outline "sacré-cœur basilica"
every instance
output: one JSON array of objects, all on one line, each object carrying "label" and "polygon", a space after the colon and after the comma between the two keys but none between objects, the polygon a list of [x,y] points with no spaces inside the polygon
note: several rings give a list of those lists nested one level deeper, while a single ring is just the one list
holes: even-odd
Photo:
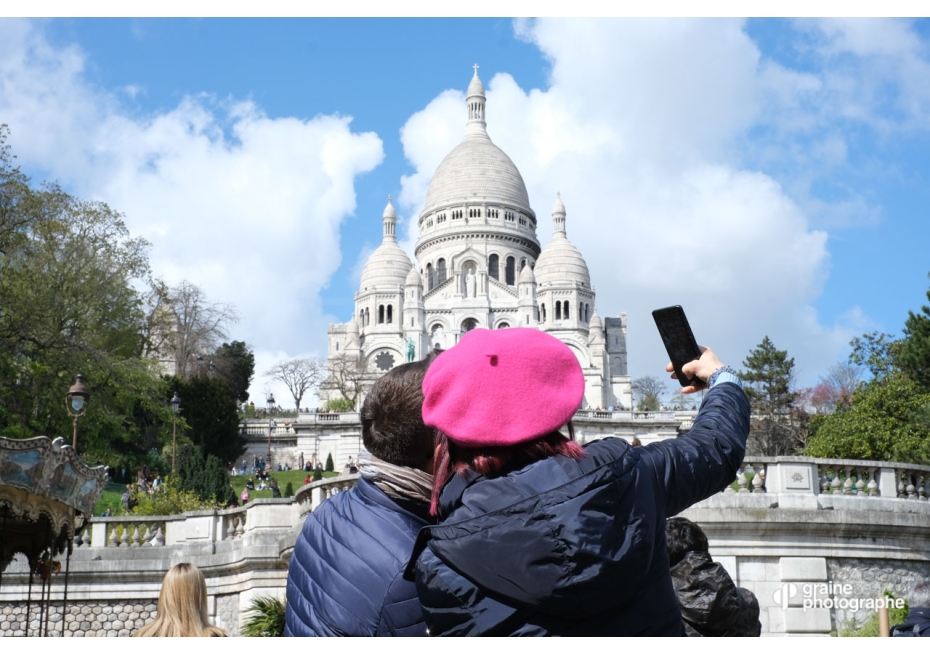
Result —
[{"label": "sacr\u00e9-c\u0153ur basilica", "polygon": [[[382,244],[370,255],[362,273],[353,316],[347,323],[330,325],[328,355],[331,371],[351,366],[363,370],[367,389],[383,373],[404,362],[422,358],[432,347],[451,348],[464,333],[475,328],[500,329],[525,326],[550,332],[570,347],[581,363],[586,381],[583,408],[632,409],[630,378],[627,371],[626,316],[601,318],[595,309],[596,295],[585,259],[567,237],[567,211],[557,193],[551,214],[553,239],[542,249],[537,238],[537,213],[531,208],[524,180],[511,159],[493,143],[487,131],[485,89],[475,69],[466,97],[467,120],[464,138],[442,161],[432,178],[419,220],[414,263],[396,242],[396,213],[389,197],[384,211]],[[321,404],[341,394],[332,377],[320,389]]]}]

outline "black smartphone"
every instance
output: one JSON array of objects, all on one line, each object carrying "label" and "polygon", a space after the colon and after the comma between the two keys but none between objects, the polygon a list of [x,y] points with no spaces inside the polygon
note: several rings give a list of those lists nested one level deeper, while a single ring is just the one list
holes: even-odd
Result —
[{"label": "black smartphone", "polygon": [[681,386],[685,387],[690,385],[703,386],[703,381],[688,379],[682,371],[682,365],[700,358],[701,352],[681,306],[677,305],[656,310],[652,313],[658,329]]}]

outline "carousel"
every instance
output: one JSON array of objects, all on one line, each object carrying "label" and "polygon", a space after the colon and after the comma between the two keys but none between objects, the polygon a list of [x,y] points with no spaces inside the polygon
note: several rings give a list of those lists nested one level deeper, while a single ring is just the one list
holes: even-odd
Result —
[{"label": "carousel", "polygon": [[[4,574],[16,554],[22,554],[27,561],[28,590],[26,596],[25,636],[48,636],[50,628],[63,635],[65,611],[67,607],[68,575],[74,537],[82,531],[107,483],[105,467],[91,468],[80,461],[74,449],[60,438],[53,440],[45,437],[17,440],[0,437],[0,591]],[[60,606],[62,629],[49,625],[51,613]],[[60,599],[52,602],[53,587]]]}]

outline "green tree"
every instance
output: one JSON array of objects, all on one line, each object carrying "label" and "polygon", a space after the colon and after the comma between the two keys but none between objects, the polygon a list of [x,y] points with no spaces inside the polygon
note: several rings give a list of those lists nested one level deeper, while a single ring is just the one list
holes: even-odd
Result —
[{"label": "green tree", "polygon": [[177,486],[180,491],[191,492],[204,501],[224,506],[230,501],[230,483],[228,473],[222,461],[214,455],[203,456],[199,448],[192,444],[186,444],[178,450],[177,467]]},{"label": "green tree", "polygon": [[334,466],[334,462],[331,453],[328,453],[325,465],[325,471],[329,472],[333,472],[335,467]]},{"label": "green tree", "polygon": [[0,434],[20,438],[71,433],[71,423],[61,399],[79,371],[84,375],[92,395],[87,413],[80,423],[78,450],[87,461],[137,460],[164,443],[170,432],[170,411],[165,400],[165,384],[159,377],[154,362],[141,357],[145,315],[142,289],[151,288],[147,241],[130,236],[120,214],[102,203],[78,200],[54,185],[35,186],[16,166],[7,141],[9,131],[0,126]]},{"label": "green tree", "polygon": [[[901,344],[897,359],[901,369],[924,390],[930,391],[930,306],[923,304],[920,315],[909,310],[904,329],[905,338]],[[930,289],[926,295],[930,301]]]},{"label": "green tree", "polygon": [[234,393],[223,380],[206,376],[196,376],[183,380],[173,377],[169,381],[170,388],[178,393],[181,399],[179,416],[183,417],[188,428],[187,432],[191,442],[197,445],[205,455],[215,455],[222,462],[235,462],[246,450],[246,441],[239,428],[239,420]]},{"label": "green tree", "polygon": [[901,371],[893,371],[884,377],[874,379],[858,388],[853,394],[851,406],[829,415],[816,417],[811,424],[811,434],[805,454],[816,457],[894,461],[913,463],[930,463],[930,422],[926,421],[925,408],[930,407],[930,393],[922,391],[918,385]]},{"label": "green tree", "polygon": [[804,446],[804,417],[795,407],[797,393],[792,390],[794,359],[787,356],[787,351],[778,350],[768,336],[752,351],[743,363],[744,371],[739,374],[746,386],[746,392],[751,404],[753,417],[747,451],[752,454],[773,456],[794,454]]},{"label": "green tree", "polygon": [[254,377],[255,365],[254,354],[244,341],[233,341],[221,345],[214,354],[214,360],[217,374],[222,378],[233,391],[240,403],[245,403],[249,398],[248,389]]}]

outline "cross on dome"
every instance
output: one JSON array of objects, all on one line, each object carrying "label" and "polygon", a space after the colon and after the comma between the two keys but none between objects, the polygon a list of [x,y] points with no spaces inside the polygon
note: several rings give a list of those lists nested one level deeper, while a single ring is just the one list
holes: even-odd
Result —
[{"label": "cross on dome", "polygon": [[476,77],[478,76],[478,72],[479,66],[476,62],[474,65],[473,63],[474,75]]}]

